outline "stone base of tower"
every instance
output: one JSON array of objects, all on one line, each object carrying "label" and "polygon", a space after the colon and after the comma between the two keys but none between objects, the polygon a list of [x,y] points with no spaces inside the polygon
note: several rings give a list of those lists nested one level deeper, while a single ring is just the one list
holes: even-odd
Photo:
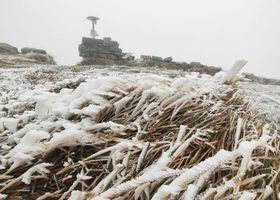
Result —
[{"label": "stone base of tower", "polygon": [[111,38],[95,39],[91,38],[83,37],[82,42],[79,46],[79,54],[83,59],[81,62],[82,65],[96,64],[105,65],[117,64],[121,64],[126,62],[126,60],[122,58],[126,55],[126,54],[121,51],[123,50],[119,48],[119,43],[116,41],[111,40]]}]

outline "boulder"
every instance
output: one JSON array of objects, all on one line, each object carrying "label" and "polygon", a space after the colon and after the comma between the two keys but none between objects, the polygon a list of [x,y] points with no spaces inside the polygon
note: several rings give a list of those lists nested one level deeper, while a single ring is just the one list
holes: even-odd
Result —
[{"label": "boulder", "polygon": [[141,60],[151,60],[151,56],[147,55],[142,55],[140,56]]},{"label": "boulder", "polygon": [[166,62],[172,62],[173,58],[171,57],[166,57],[168,58],[164,58],[163,61]]},{"label": "boulder", "polygon": [[21,49],[21,53],[25,54],[33,52],[34,53],[43,54],[47,54],[47,52],[46,51],[42,49],[38,49],[34,48],[25,47]]},{"label": "boulder", "polygon": [[200,62],[191,62],[190,65],[192,67],[201,67],[202,66]]},{"label": "boulder", "polygon": [[205,73],[213,76],[217,73],[223,70],[221,69],[223,68],[211,66],[207,66],[205,67],[203,72]]},{"label": "boulder", "polygon": [[10,45],[6,43],[0,43],[0,54],[5,55],[12,55],[17,54],[19,53],[17,48]]},{"label": "boulder", "polygon": [[154,56],[152,56],[152,60],[157,62],[161,62],[163,60],[162,57]]},{"label": "boulder", "polygon": [[117,63],[123,63],[124,59],[123,58],[126,54],[121,51],[123,50],[119,48],[119,43],[115,41],[108,37],[106,37],[102,39],[97,39],[82,37],[82,42],[79,46],[79,54],[82,58],[83,56],[83,62],[82,60],[81,64],[102,64],[106,65],[112,63],[116,64]]},{"label": "boulder", "polygon": [[127,61],[131,61],[135,60],[135,56],[131,55],[133,54],[129,52],[130,53],[124,53],[124,56],[122,58]]}]

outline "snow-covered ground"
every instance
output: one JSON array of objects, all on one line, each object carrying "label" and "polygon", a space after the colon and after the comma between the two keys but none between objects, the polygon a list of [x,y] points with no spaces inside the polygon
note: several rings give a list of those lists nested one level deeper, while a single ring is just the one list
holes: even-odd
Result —
[{"label": "snow-covered ground", "polygon": [[[61,180],[54,178],[48,178],[50,183],[57,186],[57,191],[52,187],[53,194],[49,194],[37,184],[33,199],[41,195],[57,195],[62,199],[99,199],[106,200],[123,195],[128,191],[135,191],[135,196],[152,195],[152,199],[159,200],[180,195],[181,199],[208,198],[214,195],[216,199],[233,191],[242,199],[253,199],[258,195],[276,196],[272,190],[279,187],[272,179],[277,180],[277,166],[278,162],[275,158],[279,153],[279,135],[271,130],[268,124],[263,127],[255,123],[254,117],[242,115],[248,111],[240,93],[244,93],[254,110],[267,113],[267,119],[278,126],[280,109],[280,86],[267,86],[241,82],[232,85],[222,84],[226,73],[220,72],[213,77],[196,73],[189,73],[179,70],[170,70],[159,68],[145,68],[121,66],[102,67],[86,66],[30,66],[21,68],[0,69],[0,166],[1,173],[0,190],[0,199],[12,194],[12,187],[22,184],[29,185],[35,179],[42,180],[49,174],[60,176]],[[60,152],[63,163],[44,157],[55,150],[76,146],[85,146],[92,149],[85,157],[77,155],[75,151],[66,155],[66,150]],[[230,180],[220,178],[210,184],[206,184],[212,175],[219,170],[228,170],[233,169],[227,175]],[[101,167],[103,179],[99,179],[92,164],[103,163],[108,155],[111,159]],[[266,185],[255,184],[258,190],[254,190],[254,180],[262,179],[268,177]],[[150,183],[170,176],[170,181],[154,185]],[[263,175],[247,172],[258,169],[262,170]],[[271,165],[271,172],[264,171],[265,163]],[[59,190],[64,180],[69,181],[66,188]],[[147,192],[145,188],[154,186],[158,190]],[[22,196],[30,189],[16,191]],[[137,165],[128,162],[134,158]],[[126,170],[131,170],[132,174],[126,174]],[[153,160],[144,161],[146,156]],[[52,183],[51,179],[56,179],[56,184]],[[205,193],[199,193],[204,187]],[[142,169],[144,162],[147,169]],[[133,199],[129,196],[122,199]],[[191,119],[187,127],[187,119]],[[199,151],[194,150],[196,144]],[[105,139],[109,134],[110,140]],[[196,155],[203,151],[203,155]],[[91,184],[84,184],[89,180]],[[83,187],[76,187],[81,183]],[[259,150],[256,156],[255,149]],[[193,151],[195,154],[186,154]],[[100,144],[104,145],[98,150]],[[185,166],[183,169],[177,165]],[[72,160],[73,154],[76,160]]]},{"label": "snow-covered ground", "polygon": [[6,55],[1,55],[0,53],[0,68],[17,67],[23,67],[27,65],[44,64],[49,64],[47,65],[54,64],[55,64],[55,62],[52,57],[47,54],[41,54],[30,52],[31,53],[24,54]]},{"label": "snow-covered ground", "polygon": [[280,123],[280,86],[274,85],[266,85],[256,84],[245,82],[247,83],[242,83],[242,87],[244,90],[247,98],[251,103],[252,107],[259,111],[260,113],[264,113],[269,121],[273,121],[279,125]]},{"label": "snow-covered ground", "polygon": [[[166,77],[182,77],[189,73],[179,70],[172,70],[153,67],[149,68],[145,68],[122,66],[110,66],[106,67],[100,66],[49,66],[35,65],[31,67],[30,66],[15,68],[0,69],[0,104],[7,103],[8,99],[16,100],[20,95],[26,93],[27,97],[30,91],[36,88],[37,91],[46,91],[53,87],[58,87],[59,84],[64,84],[71,83],[73,80],[76,81],[94,78],[102,76],[129,76],[153,74],[160,75]],[[253,108],[262,113],[266,114],[268,120],[280,123],[280,86],[272,85],[263,85],[246,82],[241,82],[240,84],[244,91]]]}]

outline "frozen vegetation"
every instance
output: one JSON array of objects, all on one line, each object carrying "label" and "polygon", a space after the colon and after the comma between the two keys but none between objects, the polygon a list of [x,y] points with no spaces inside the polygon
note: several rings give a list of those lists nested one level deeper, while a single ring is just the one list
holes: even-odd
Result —
[{"label": "frozen vegetation", "polygon": [[150,199],[154,200],[173,199],[189,200],[194,199],[277,199],[280,194],[280,137],[279,133],[280,105],[280,86],[266,86],[249,83],[239,75],[235,81],[231,76],[231,83],[223,81],[228,77],[222,71],[213,76],[196,73],[189,73],[179,70],[165,70],[158,68],[121,67],[65,66],[36,66],[22,68],[0,69],[0,139],[1,143],[0,156],[0,199],[56,199],[85,200],[130,199]]}]

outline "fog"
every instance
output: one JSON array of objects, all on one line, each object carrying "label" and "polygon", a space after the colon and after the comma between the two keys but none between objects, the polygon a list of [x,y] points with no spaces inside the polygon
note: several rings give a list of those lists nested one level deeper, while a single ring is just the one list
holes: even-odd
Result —
[{"label": "fog", "polygon": [[120,43],[120,47],[126,52],[131,52],[137,56],[144,54],[149,55],[155,55],[164,57],[171,56],[177,61],[191,62],[196,61],[208,65],[222,67],[226,69],[232,66],[236,59],[245,59],[249,61],[244,71],[250,72],[263,76],[275,78],[280,78],[280,0],[163,0],[53,0],[0,0],[0,42],[6,42],[19,48],[27,46],[45,49],[56,58],[59,64],[75,64],[81,60],[78,54],[78,46],[83,36],[89,36],[91,27],[90,21],[86,20],[87,16],[92,15],[100,18],[96,26],[99,37],[110,37]]}]

